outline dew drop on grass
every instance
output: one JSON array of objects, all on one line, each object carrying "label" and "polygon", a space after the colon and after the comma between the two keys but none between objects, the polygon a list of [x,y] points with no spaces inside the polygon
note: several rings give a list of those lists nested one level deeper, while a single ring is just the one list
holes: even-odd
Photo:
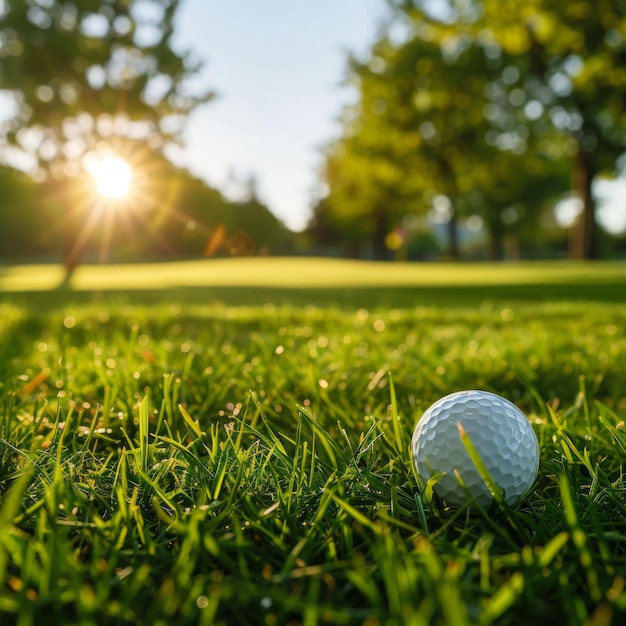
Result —
[{"label": "dew drop on grass", "polygon": [[503,308],[500,312],[500,317],[505,321],[511,321],[514,317],[514,312],[511,308],[505,307],[507,308]]},{"label": "dew drop on grass", "polygon": [[63,321],[63,323],[64,327],[70,329],[76,326],[76,319],[71,316],[66,316]]},{"label": "dew drop on grass", "polygon": [[355,325],[359,326],[361,325],[368,319],[369,315],[369,311],[364,308],[362,308],[357,311],[356,316],[356,323]]}]

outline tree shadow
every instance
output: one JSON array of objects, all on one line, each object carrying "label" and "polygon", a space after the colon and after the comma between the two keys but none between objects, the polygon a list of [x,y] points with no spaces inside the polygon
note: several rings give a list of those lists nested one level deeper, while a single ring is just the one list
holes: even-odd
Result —
[{"label": "tree shadow", "polygon": [[122,304],[145,306],[158,306],[167,303],[180,305],[182,311],[185,307],[207,305],[244,306],[260,306],[270,303],[276,306],[300,307],[311,306],[321,308],[330,307],[347,310],[363,308],[368,309],[411,308],[425,306],[453,309],[472,308],[487,304],[500,305],[530,305],[551,302],[593,303],[626,303],[626,277],[608,282],[581,282],[574,284],[553,283],[525,285],[496,285],[388,287],[293,288],[245,286],[227,287],[180,287],[160,289],[116,289],[92,291],[72,289],[70,273],[53,291],[0,293],[0,302],[7,301],[29,308],[43,308],[47,311],[72,305],[95,303],[103,305]]}]

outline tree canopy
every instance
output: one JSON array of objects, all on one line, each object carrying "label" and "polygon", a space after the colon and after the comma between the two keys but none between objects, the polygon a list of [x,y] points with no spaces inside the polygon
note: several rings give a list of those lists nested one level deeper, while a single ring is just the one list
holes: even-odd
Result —
[{"label": "tree canopy", "polygon": [[0,157],[10,164],[19,163],[27,169],[59,178],[79,173],[85,153],[105,146],[114,138],[120,139],[145,140],[153,149],[159,149],[168,142],[179,141],[183,123],[188,113],[212,95],[206,88],[199,88],[192,80],[202,66],[187,52],[179,52],[172,47],[173,21],[180,0],[3,0],[0,4],[0,60],[2,93],[13,113],[2,127]]},{"label": "tree canopy", "polygon": [[364,58],[349,60],[348,79],[356,88],[358,100],[343,113],[343,134],[328,147],[323,175],[329,193],[324,202],[326,223],[346,223],[352,215],[356,234],[370,222],[380,226],[367,228],[375,252],[404,214],[424,215],[444,211],[439,217],[447,223],[449,256],[458,257],[459,220],[480,220],[489,236],[491,256],[501,257],[506,233],[532,232],[545,212],[568,192],[579,198],[583,208],[570,253],[592,259],[598,255],[597,232],[592,184],[600,175],[614,176],[617,158],[626,150],[626,124],[623,113],[626,75],[621,68],[626,57],[626,3],[605,1],[599,3],[538,0],[481,0],[428,2],[424,0],[391,1],[389,21]]},{"label": "tree canopy", "polygon": [[[166,146],[179,142],[188,113],[213,95],[197,78],[201,65],[190,52],[174,49],[172,39],[179,0],[0,0],[0,90],[7,116],[0,129],[0,179],[4,192],[0,200],[0,257],[6,259],[63,256],[69,276],[82,254],[93,260],[241,254],[280,253],[288,248],[288,232],[257,198],[235,203],[227,201],[219,191],[167,160]],[[133,184],[128,199],[108,199],[100,197],[91,176],[94,162],[106,156],[120,157],[131,167]],[[31,179],[16,170],[29,172]]]}]

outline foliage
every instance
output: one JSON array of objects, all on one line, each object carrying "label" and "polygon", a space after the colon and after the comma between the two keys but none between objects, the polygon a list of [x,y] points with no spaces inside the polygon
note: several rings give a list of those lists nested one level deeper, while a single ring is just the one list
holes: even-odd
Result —
[{"label": "foliage", "polygon": [[36,191],[35,184],[30,178],[7,167],[0,166],[0,189],[2,189],[0,211],[0,258],[7,258],[31,254],[36,255],[39,250],[33,247],[30,232],[31,225],[37,222],[37,204],[34,200]]},{"label": "foliage", "polygon": [[58,178],[81,171],[81,157],[115,137],[141,138],[155,148],[179,139],[182,121],[191,110],[211,95],[206,91],[191,90],[191,79],[201,67],[186,53],[182,54],[171,48],[172,24],[180,0],[132,0],[125,2],[110,0],[59,1],[5,0],[0,23],[0,58],[3,92],[12,96],[16,104],[16,114],[4,127],[7,145],[19,149]]},{"label": "foliage", "polygon": [[624,98],[626,94],[626,78],[620,69],[626,53],[626,43],[622,31],[626,18],[626,5],[622,2],[550,2],[539,0],[530,3],[510,2],[504,15],[494,1],[486,0],[484,23],[477,22],[474,28],[481,28],[486,24],[489,30],[485,36],[507,53],[512,54],[527,64],[518,81],[511,81],[509,89],[522,89],[526,96],[515,108],[527,111],[529,106],[536,110],[532,117],[539,117],[569,138],[571,145],[568,151],[575,156],[572,165],[574,191],[583,202],[583,210],[572,252],[574,256],[597,257],[599,253],[597,227],[595,223],[595,201],[591,191],[592,182],[599,174],[614,174],[616,159],[626,150],[626,128],[623,121]]},{"label": "foliage", "polygon": [[129,260],[213,256],[252,255],[271,252],[276,254],[288,252],[291,234],[262,203],[255,201],[237,203],[228,201],[221,193],[187,171],[173,166],[162,154],[140,143],[135,145],[130,157],[134,172],[133,190],[128,201],[114,205],[105,204],[95,190],[90,176],[85,173],[68,179],[46,181],[36,184],[26,176],[9,168],[1,169],[4,193],[0,200],[0,259],[11,261],[27,259],[31,261],[66,258],[79,241],[84,260]]},{"label": "foliage", "polygon": [[[480,269],[457,269],[454,275],[465,291],[451,285],[427,291],[372,291],[371,307],[347,293],[301,294],[302,302],[272,304],[273,293],[242,290],[248,305],[208,300],[206,290],[111,296],[97,302],[71,293],[2,297],[0,312],[0,616],[3,624],[132,624],[272,624],[523,624],[557,622],[566,624],[619,623],[625,618],[624,565],[624,401],[621,364],[626,356],[626,311],[618,284],[590,279],[589,292],[574,284],[557,296],[553,286],[529,281],[516,287],[490,287]],[[418,491],[407,448],[411,430],[425,407],[448,391],[472,387],[489,389],[513,399],[529,416],[540,441],[542,469],[533,493],[519,506],[456,511]],[[572,283],[582,272],[571,270]]]},{"label": "foliage", "polygon": [[406,213],[427,214],[436,197],[448,198],[447,218],[450,257],[458,257],[458,230],[461,218],[480,215],[491,240],[491,257],[501,258],[504,236],[537,229],[541,216],[571,187],[584,203],[584,212],[571,251],[574,256],[594,257],[598,255],[594,200],[590,185],[599,174],[612,174],[618,157],[626,146],[622,111],[626,80],[619,69],[626,45],[619,26],[626,18],[624,3],[603,2],[597,10],[591,2],[509,2],[475,1],[465,3],[393,2],[388,24],[363,60],[349,59],[349,79],[357,89],[357,102],[344,113],[342,136],[330,146],[323,176],[330,190],[326,202],[337,223],[363,224],[384,212],[381,228],[390,232]]},{"label": "foliage", "polygon": [[[193,109],[210,98],[212,93],[193,82],[201,65],[187,52],[179,52],[170,45],[179,0],[93,0],[73,1],[47,0],[5,0],[0,6],[0,67],[2,74],[2,95],[13,103],[13,115],[1,128],[0,160],[7,165],[28,171],[37,182],[48,182],[37,191],[40,219],[30,220],[32,238],[37,241],[36,252],[51,253],[61,248],[68,279],[85,251],[88,255],[96,237],[100,240],[100,258],[104,259],[112,248],[149,254],[156,239],[160,250],[169,248],[179,255],[186,235],[174,232],[175,242],[168,242],[166,223],[185,218],[186,213],[162,215],[179,193],[175,185],[192,179],[183,172],[174,173],[175,183],[155,179],[162,172],[173,173],[175,168],[165,162],[160,152],[170,144],[180,141],[184,120]],[[89,175],[89,163],[112,155],[130,162],[145,194],[132,196],[133,214],[129,217],[95,196]],[[33,248],[24,244],[23,225],[29,223],[26,214],[13,217],[18,227],[13,236],[22,244],[2,252],[11,257]],[[205,208],[222,206],[220,193],[195,185],[196,195],[213,196]],[[14,210],[5,197],[3,211]],[[147,220],[146,214],[156,213],[156,222]]]}]

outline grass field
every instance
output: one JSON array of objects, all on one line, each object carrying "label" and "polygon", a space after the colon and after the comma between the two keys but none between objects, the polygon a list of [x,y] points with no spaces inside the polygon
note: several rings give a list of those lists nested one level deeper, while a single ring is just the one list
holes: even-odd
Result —
[{"label": "grass field", "polygon": [[[78,269],[70,289],[55,289],[63,273],[54,265],[0,268],[0,624],[283,624],[444,625],[480,624],[621,624],[626,618],[626,264],[399,265],[300,259],[244,259]],[[469,387],[490,390],[513,400],[528,416],[541,444],[540,474],[533,492],[519,505],[452,509],[427,490],[420,494],[408,450],[412,429],[425,408],[442,395]]]}]

